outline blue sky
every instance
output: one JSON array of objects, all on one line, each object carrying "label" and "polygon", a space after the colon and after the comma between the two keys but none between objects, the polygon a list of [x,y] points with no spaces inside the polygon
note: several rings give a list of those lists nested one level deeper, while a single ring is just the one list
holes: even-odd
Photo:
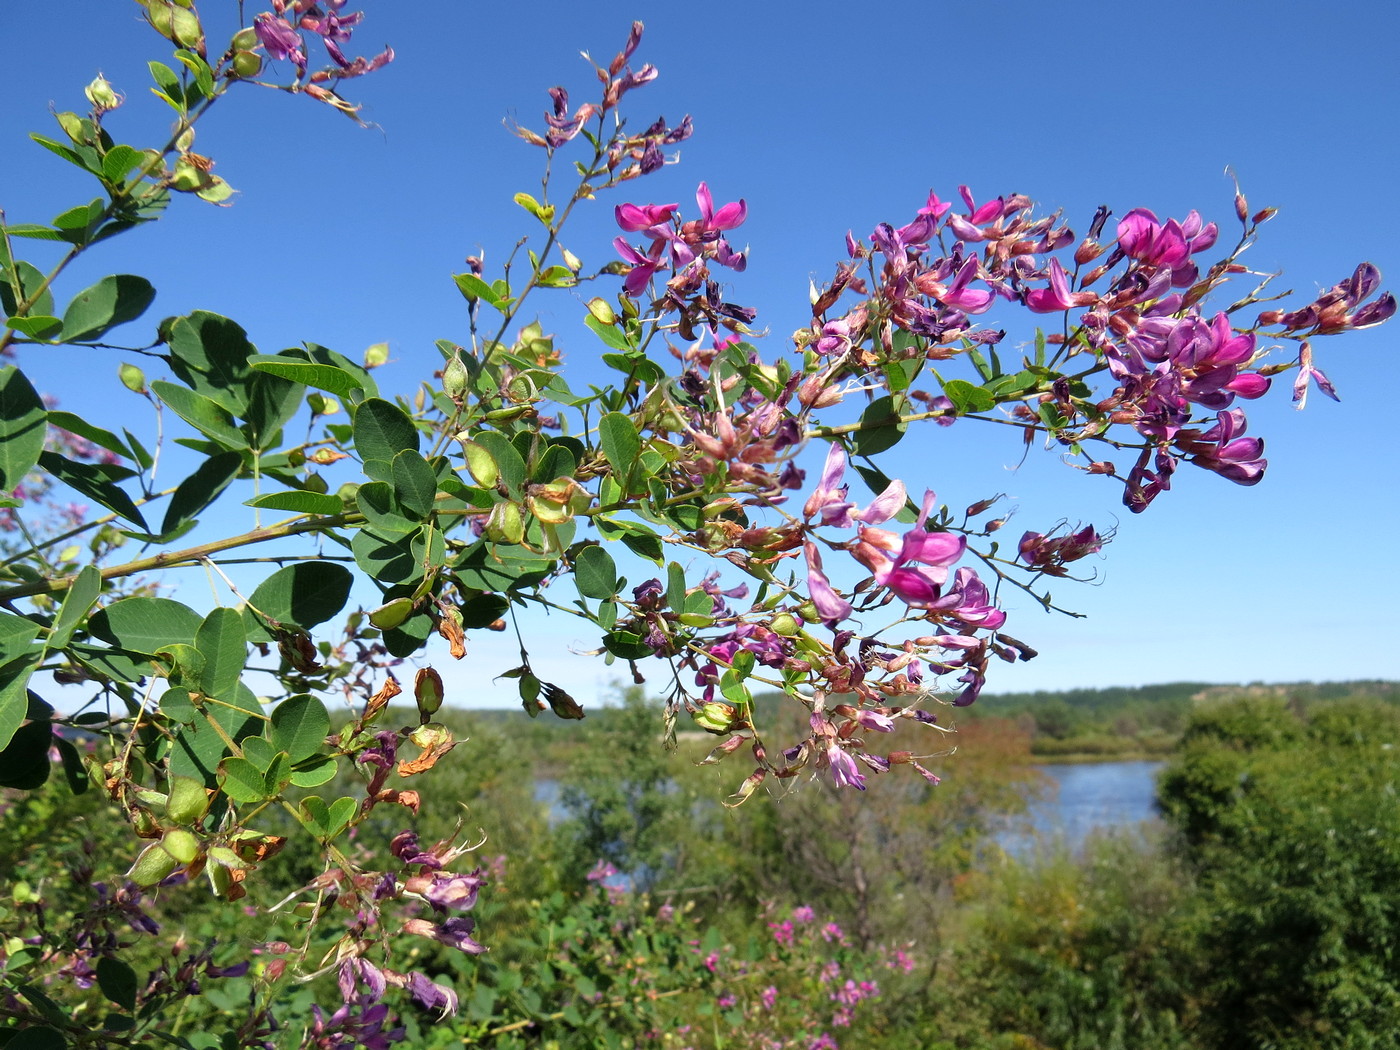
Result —
[{"label": "blue sky", "polygon": [[[593,91],[581,49],[606,62],[637,17],[648,23],[639,59],[659,66],[660,78],[627,99],[636,124],[692,113],[697,133],[681,149],[682,162],[593,207],[564,241],[590,265],[610,258],[613,203],[691,201],[702,178],[721,202],[744,196],[751,218],[733,238],[751,249],[749,270],[732,278],[731,298],[759,309],[769,357],[785,352],[785,335],[805,321],[808,281],[829,278],[848,229],[864,237],[877,221],[907,222],[932,187],[947,199],[965,182],[978,198],[1023,192],[1084,230],[1097,204],[1182,216],[1190,207],[1230,228],[1233,166],[1253,206],[1281,209],[1245,260],[1258,271],[1284,270],[1298,306],[1369,258],[1400,286],[1400,232],[1394,200],[1400,75],[1400,8],[1379,3],[1030,4],[559,4],[525,17],[512,5],[367,0],[357,50],[396,49],[395,63],[347,88],[376,127],[365,130],[310,100],[250,89],[220,103],[195,145],[240,193],[230,209],[179,199],[163,221],[101,247],[60,288],[71,293],[106,272],[146,273],[160,290],[153,318],[204,307],[238,319],[265,353],[309,339],[356,356],[370,343],[389,342],[395,360],[379,378],[384,389],[409,393],[438,361],[434,339],[466,340],[466,313],[449,277],[470,253],[498,263],[528,224],[509,198],[538,188],[539,153],[509,136],[503,117],[538,126],[549,85],[565,83],[579,102]],[[1122,528],[1095,568],[1100,585],[1055,587],[1055,599],[1089,615],[1073,622],[1008,595],[1009,631],[1042,651],[1033,663],[995,670],[988,690],[1138,684],[1188,678],[1227,681],[1400,677],[1396,560],[1389,551],[1397,510],[1392,381],[1396,324],[1317,343],[1317,356],[1344,398],[1294,412],[1283,389],[1249,408],[1251,431],[1266,437],[1270,468],[1264,483],[1248,490],[1189,467],[1144,516],[1126,515],[1117,484],[1070,471],[1043,453],[1019,468],[1020,443],[967,423],[906,438],[899,460],[914,491],[930,485],[954,508],[1001,491],[1019,500],[1008,534],[1066,519]],[[11,222],[43,221],[92,195],[78,176],[24,137],[52,127],[47,108],[85,109],[80,89],[99,68],[130,100],[108,123],[117,136],[140,146],[161,136],[167,120],[146,88],[145,60],[169,56],[129,3],[75,0],[58,17],[49,4],[4,5],[0,25],[8,61],[0,71],[0,203]],[[145,425],[144,403],[113,395],[116,352],[29,350],[24,360],[40,385],[104,425]],[[532,620],[534,664],[587,701],[607,694],[617,671],[564,653],[597,645],[577,623]],[[482,684],[514,660],[493,635],[448,675],[464,703],[511,703],[511,691]],[[597,350],[580,325],[587,292],[540,299],[541,320],[582,376]],[[208,22],[221,25],[234,3],[203,2]]]}]

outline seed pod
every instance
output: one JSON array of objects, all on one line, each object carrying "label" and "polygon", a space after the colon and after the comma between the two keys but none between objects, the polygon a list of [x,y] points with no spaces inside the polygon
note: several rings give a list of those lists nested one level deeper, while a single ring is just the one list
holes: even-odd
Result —
[{"label": "seed pod", "polygon": [[164,849],[160,843],[155,843],[145,849],[138,857],[127,873],[126,878],[140,887],[150,887],[159,883],[182,866],[181,862]]},{"label": "seed pod", "polygon": [[495,486],[499,477],[499,468],[492,454],[483,446],[472,440],[464,432],[456,436],[463,448],[468,471],[477,484],[483,487],[490,488]]},{"label": "seed pod", "polygon": [[192,832],[183,828],[175,828],[166,832],[158,846],[182,865],[188,865],[201,855],[200,842]]},{"label": "seed pod", "polygon": [[166,803],[166,812],[169,819],[178,825],[190,825],[200,820],[208,810],[209,804],[208,794],[202,783],[189,777],[175,776],[171,778],[169,798]]}]

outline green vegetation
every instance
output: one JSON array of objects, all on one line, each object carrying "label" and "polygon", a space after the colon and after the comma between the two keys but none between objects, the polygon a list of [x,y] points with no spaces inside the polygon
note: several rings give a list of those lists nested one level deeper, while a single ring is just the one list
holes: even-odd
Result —
[{"label": "green vegetation", "polygon": [[[1158,786],[1167,828],[1153,839],[1105,835],[1081,851],[1019,859],[1002,854],[986,837],[994,818],[1021,806],[1037,784],[1024,720],[983,716],[963,722],[956,753],[928,761],[944,781],[872,777],[873,806],[815,780],[791,782],[737,816],[719,803],[733,774],[697,764],[714,741],[682,739],[679,756],[654,747],[657,710],[637,692],[563,733],[506,713],[446,713],[456,736],[472,738],[474,762],[442,763],[420,776],[419,813],[381,805],[355,841],[368,859],[411,823],[425,847],[466,822],[483,882],[474,936],[491,950],[479,957],[424,942],[414,965],[460,990],[460,1015],[442,1022],[427,1009],[403,1018],[411,1045],[430,1047],[929,1047],[938,1050],[1376,1050],[1400,1046],[1400,713],[1391,683],[1197,691]],[[0,834],[0,873],[11,890],[0,906],[0,930],[20,939],[33,927],[91,929],[93,859],[121,842],[122,830],[96,791],[76,797],[52,783],[32,792],[7,792]],[[247,975],[203,979],[206,995],[186,1000],[174,1033],[201,1047],[221,1044],[200,1034],[219,1012],[242,1018],[274,980],[280,940],[292,940],[302,888],[317,875],[300,855],[269,859],[241,914],[193,887],[169,886],[141,902],[160,923],[185,931],[187,960],[207,949],[216,969],[251,960]],[[180,961],[152,955],[155,939],[131,937],[111,886],[101,928],[125,943],[133,980],[178,976]],[[283,1040],[316,1028],[312,985],[278,1006]],[[86,1009],[100,1017],[122,974],[97,973]],[[1064,706],[1115,718],[1113,702],[1085,693]],[[545,770],[557,791],[540,792],[535,772]],[[64,980],[62,956],[49,969]]]},{"label": "green vegetation", "polygon": [[995,694],[985,694],[976,706],[958,714],[962,720],[989,716],[1015,720],[1031,737],[1031,753],[1041,762],[1086,762],[1169,757],[1195,711],[1203,705],[1237,697],[1268,697],[1295,704],[1309,704],[1341,698],[1366,697],[1388,702],[1400,702],[1400,683],[1381,681],[1232,685],[1180,682],[1145,686]]}]

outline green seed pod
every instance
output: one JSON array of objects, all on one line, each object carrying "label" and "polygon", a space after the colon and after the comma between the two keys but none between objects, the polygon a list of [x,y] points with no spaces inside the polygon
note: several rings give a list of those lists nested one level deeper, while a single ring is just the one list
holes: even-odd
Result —
[{"label": "green seed pod", "polygon": [[186,865],[192,863],[201,853],[200,843],[194,834],[183,828],[175,828],[166,832],[158,846],[181,864]]},{"label": "green seed pod", "polygon": [[238,51],[234,53],[231,66],[234,76],[241,78],[250,78],[255,77],[261,72],[263,63],[262,56],[250,51]]},{"label": "green seed pod", "polygon": [[103,113],[114,110],[120,106],[124,99],[100,73],[85,89],[85,95],[96,111]]},{"label": "green seed pod", "polygon": [[230,48],[235,51],[253,51],[260,43],[255,29],[250,26],[238,31],[231,40]]},{"label": "green seed pod", "polygon": [[119,368],[119,378],[123,385],[133,392],[140,394],[145,394],[147,389],[145,374],[140,368],[134,365],[123,363]]},{"label": "green seed pod", "polygon": [[196,780],[186,777],[176,776],[171,778],[170,793],[166,805],[166,813],[169,819],[178,825],[190,825],[200,820],[208,810],[209,799],[203,784]]},{"label": "green seed pod", "polygon": [[495,543],[519,544],[524,537],[524,518],[521,508],[517,504],[503,501],[493,506],[484,529],[486,537]]},{"label": "green seed pod", "polygon": [[157,843],[146,848],[138,857],[125,877],[140,887],[149,887],[157,884],[182,866],[181,862],[164,849],[161,844]]},{"label": "green seed pod", "polygon": [[72,112],[66,111],[55,114],[56,119],[65,133],[76,144],[87,144],[90,137],[87,133],[85,126],[90,123]]},{"label": "green seed pod", "polygon": [[772,619],[771,628],[774,633],[784,637],[791,637],[797,634],[799,627],[797,619],[791,613],[782,613]]},{"label": "green seed pod", "polygon": [[499,468],[494,458],[487,449],[471,439],[464,432],[456,437],[463,447],[467,469],[475,482],[482,487],[490,488],[495,486],[499,478]]},{"label": "green seed pod", "polygon": [[369,614],[370,624],[381,630],[389,630],[399,626],[409,617],[413,608],[413,600],[407,597],[400,597],[377,608]]},{"label": "green seed pod", "polygon": [[455,401],[459,401],[466,392],[470,381],[470,374],[458,356],[454,354],[445,365],[442,376],[443,391]]},{"label": "green seed pod", "polygon": [[735,714],[735,708],[729,704],[715,701],[703,705],[700,710],[692,714],[692,718],[698,727],[710,733],[721,734],[728,732],[734,720]]},{"label": "green seed pod", "polygon": [[206,55],[203,30],[198,17],[193,10],[168,0],[143,0],[148,21],[157,32],[177,45],[192,51],[202,57]]}]

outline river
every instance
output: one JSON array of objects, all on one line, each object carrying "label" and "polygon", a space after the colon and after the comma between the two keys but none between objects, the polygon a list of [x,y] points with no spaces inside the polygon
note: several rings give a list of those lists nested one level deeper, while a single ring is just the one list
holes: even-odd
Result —
[{"label": "river", "polygon": [[1059,765],[1044,765],[1036,768],[1053,782],[1044,797],[1032,803],[1027,817],[1017,821],[995,835],[997,842],[1011,853],[1021,855],[1032,852],[1038,847],[1062,845],[1076,851],[1092,833],[1100,831],[1136,828],[1144,822],[1155,822],[1158,818],[1155,803],[1155,777],[1163,763],[1154,761],[1130,761]]}]

